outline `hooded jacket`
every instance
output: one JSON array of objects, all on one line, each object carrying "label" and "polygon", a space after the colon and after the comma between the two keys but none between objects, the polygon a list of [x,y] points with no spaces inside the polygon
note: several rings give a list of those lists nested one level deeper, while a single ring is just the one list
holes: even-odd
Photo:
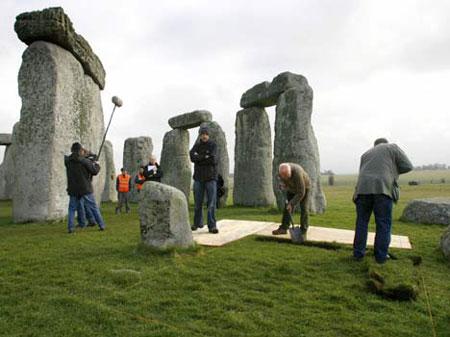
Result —
[{"label": "hooded jacket", "polygon": [[70,196],[80,197],[87,194],[93,193],[92,180],[92,176],[97,175],[100,170],[100,166],[91,160],[79,155],[78,153],[73,153],[69,156],[64,156],[64,162],[66,167],[67,179],[68,184],[67,187],[67,191]]}]

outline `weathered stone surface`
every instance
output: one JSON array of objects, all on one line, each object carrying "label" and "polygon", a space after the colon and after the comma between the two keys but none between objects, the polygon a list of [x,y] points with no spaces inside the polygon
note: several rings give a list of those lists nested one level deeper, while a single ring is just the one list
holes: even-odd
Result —
[{"label": "weathered stone surface", "polygon": [[264,108],[257,108],[255,107],[242,110],[237,113],[235,127],[236,140],[235,147],[235,161],[234,176],[233,199],[234,205],[257,206],[264,206],[273,205],[275,200],[272,187],[272,141],[270,123],[266,112]]},{"label": "weathered stone surface", "polygon": [[11,145],[12,139],[12,134],[8,134],[2,133],[0,135],[0,145],[7,146]]},{"label": "weathered stone surface", "polygon": [[[14,142],[13,161],[16,168],[13,192],[13,217],[15,222],[37,221],[58,219],[67,215],[68,199],[66,189],[67,181],[63,155],[69,154],[72,142],[78,141],[93,152],[98,150],[104,130],[102,109],[99,86],[89,76],[85,75],[82,67],[70,52],[52,43],[39,41],[31,44],[23,54],[23,60],[19,73],[19,94],[22,100],[20,121],[14,133]],[[99,161],[102,169],[93,181],[95,194],[99,202],[103,190],[105,179],[104,161],[102,156]]]},{"label": "weathered stone surface", "polygon": [[281,209],[284,205],[283,195],[278,189],[278,167],[280,163],[289,162],[300,164],[310,176],[312,185],[310,201],[310,210],[314,213],[324,213],[326,206],[326,201],[321,188],[320,177],[320,161],[318,147],[311,123],[312,106],[313,92],[309,85],[305,84],[301,89],[295,88],[289,89],[280,95],[277,105],[276,112],[274,149],[273,169],[273,185],[278,207]]},{"label": "weathered stone surface", "polygon": [[444,232],[441,238],[440,245],[442,250],[445,257],[450,261],[450,225]]},{"label": "weathered stone surface", "polygon": [[101,200],[104,201],[111,201],[113,202],[117,201],[117,193],[115,187],[116,181],[116,177],[114,159],[113,150],[113,146],[111,142],[107,140],[104,144],[105,168],[104,167],[105,173],[105,184]]},{"label": "weathered stone surface", "polygon": [[240,105],[242,108],[257,107],[266,107],[271,106],[276,104],[278,96],[270,96],[269,90],[270,82],[265,81],[256,85],[245,92],[242,96],[240,101]]},{"label": "weathered stone surface", "polygon": [[307,80],[304,76],[298,74],[294,74],[290,72],[283,72],[274,78],[271,83],[265,82],[258,84],[245,92],[241,97],[240,106],[244,108],[253,107],[267,107],[276,105],[280,95],[284,92],[292,88],[296,88],[301,91],[310,89]]},{"label": "weathered stone surface", "polygon": [[20,40],[29,45],[36,41],[44,41],[53,43],[71,52],[76,59],[80,62],[86,74],[90,76],[99,87],[103,89],[105,85],[105,71],[99,58],[95,55],[87,41],[80,35],[75,32],[72,22],[61,7],[55,7],[37,11],[23,13],[17,16],[14,28]]},{"label": "weathered stone surface", "polygon": [[192,233],[190,228],[187,201],[183,192],[173,187],[161,183],[153,182],[146,182],[141,191],[141,196],[138,209],[140,221],[141,239],[144,244],[151,247],[163,249],[173,247],[179,247],[186,248],[194,244]]},{"label": "weathered stone surface", "polygon": [[168,122],[170,126],[174,129],[180,128],[181,129],[187,129],[197,127],[202,123],[212,120],[212,115],[209,111],[203,110],[197,110],[192,112],[186,113],[170,118]]},{"label": "weathered stone surface", "polygon": [[161,168],[163,172],[163,176],[161,180],[162,183],[172,186],[182,191],[185,195],[187,200],[189,199],[190,189],[191,189],[192,173],[191,164],[189,156],[189,131],[181,129],[175,129],[166,133],[164,137],[161,155]]},{"label": "weathered stone surface", "polygon": [[[0,200],[12,200],[12,195],[14,183],[15,174],[13,156],[14,147],[12,143],[13,135],[10,136],[11,144],[6,147],[2,164],[0,166]],[[14,130],[17,129],[18,123],[14,124]]]},{"label": "weathered stone surface", "polygon": [[431,224],[437,224],[450,225],[450,198],[430,198],[426,199],[416,199],[409,202],[405,208],[401,217],[402,220],[404,221],[416,223]]},{"label": "weathered stone surface", "polygon": [[[130,138],[126,139],[124,144],[123,161],[123,166],[133,178],[137,174],[140,167],[148,163],[151,155],[153,151],[153,146],[151,137],[146,137],[141,137]],[[130,202],[138,202],[138,194],[134,184],[132,183],[133,187],[130,193]]]},{"label": "weathered stone surface", "polygon": [[[217,170],[219,175],[221,175],[224,181],[224,186],[225,194],[220,198],[219,203],[219,207],[225,207],[228,196],[229,186],[229,158],[228,154],[226,137],[225,133],[217,122],[213,121],[205,122],[200,125],[200,128],[207,127],[208,129],[210,140],[214,141],[217,145],[218,159]],[[200,141],[199,136],[196,141]]]}]

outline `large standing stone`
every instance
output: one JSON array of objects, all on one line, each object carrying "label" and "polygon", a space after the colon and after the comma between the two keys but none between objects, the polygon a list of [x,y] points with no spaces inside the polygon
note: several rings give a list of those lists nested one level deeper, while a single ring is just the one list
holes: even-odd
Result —
[{"label": "large standing stone", "polygon": [[417,223],[430,224],[437,224],[450,225],[450,198],[429,198],[425,199],[416,199],[409,202],[405,208],[401,217],[401,220],[409,222]]},{"label": "large standing stone", "polygon": [[[126,139],[124,144],[123,161],[123,167],[127,170],[129,174],[133,180],[138,171],[140,167],[148,163],[151,155],[153,151],[153,146],[151,137],[146,137],[141,137],[130,138]],[[133,188],[130,193],[130,202],[138,202],[138,194],[136,189],[132,183]]]},{"label": "large standing stone", "polygon": [[[318,147],[311,123],[313,92],[307,83],[303,83],[302,86],[289,89],[280,95],[276,109],[274,152],[273,167],[273,185],[279,209],[284,207],[283,195],[278,189],[278,181],[277,177],[279,164],[285,162],[291,162],[299,164],[303,167],[310,177],[312,185],[310,199],[310,210],[315,213],[324,213],[326,206],[326,201],[321,188],[320,177],[320,163]],[[297,82],[293,81],[286,83]]]},{"label": "large standing stone", "polygon": [[113,150],[113,146],[111,142],[107,140],[104,144],[105,164],[105,184],[101,200],[106,202],[109,201],[113,202],[117,201],[116,182],[116,177],[114,159]]},{"label": "large standing stone", "polygon": [[74,56],[81,64],[86,74],[92,77],[95,83],[102,89],[105,87],[105,71],[100,60],[92,50],[89,44],[82,36],[77,34],[74,29],[70,18],[65,14],[63,9],[59,7],[55,7],[33,12],[23,13],[17,16],[14,28],[20,40],[29,45],[36,41],[44,41],[56,44],[71,52]]},{"label": "large standing stone", "polygon": [[236,140],[235,145],[235,159],[233,197],[234,205],[257,206],[266,206],[273,205],[275,200],[272,188],[272,143],[270,123],[266,112],[264,108],[257,108],[255,107],[242,110],[237,113],[235,127]]},{"label": "large standing stone", "polygon": [[213,120],[212,119],[212,115],[209,111],[203,110],[198,110],[183,114],[170,118],[168,122],[170,126],[174,129],[178,128],[185,129],[193,128],[199,126],[201,123]]},{"label": "large standing stone", "polygon": [[[228,154],[226,136],[224,132],[218,123],[213,121],[205,122],[200,125],[200,127],[206,127],[208,128],[210,140],[214,141],[217,145],[218,158],[217,171],[219,175],[221,175],[224,181],[224,190],[225,194],[220,198],[219,203],[219,207],[225,207],[227,202],[229,187],[229,158]],[[198,136],[197,141],[200,141]]]},{"label": "large standing stone", "polygon": [[[67,184],[64,155],[69,153],[72,142],[79,141],[86,147],[95,152],[99,148],[104,129],[99,86],[84,71],[81,65],[71,53],[52,43],[39,41],[31,44],[23,54],[23,60],[19,73],[19,94],[22,100],[20,121],[13,138],[15,148],[13,154],[15,168],[15,179],[13,193],[13,217],[15,222],[38,221],[63,218],[67,213],[68,199],[66,188]],[[103,169],[98,176],[94,178],[94,190],[99,201],[104,185],[104,161],[102,156],[100,163]]]},{"label": "large standing stone", "polygon": [[445,257],[450,261],[450,225],[444,232],[441,238],[441,240],[440,245],[442,250]]},{"label": "large standing stone", "polygon": [[175,129],[168,132],[164,136],[161,157],[161,168],[163,172],[163,176],[161,180],[162,183],[172,186],[182,191],[185,195],[188,201],[191,187],[192,175],[191,164],[189,156],[189,133],[187,130],[179,129]]},{"label": "large standing stone", "polygon": [[183,192],[173,187],[163,184],[155,182],[146,182],[141,191],[141,196],[138,209],[140,221],[141,239],[144,244],[151,247],[163,249],[173,247],[179,247],[186,248],[194,244],[193,238],[189,223],[188,208],[186,198]]}]

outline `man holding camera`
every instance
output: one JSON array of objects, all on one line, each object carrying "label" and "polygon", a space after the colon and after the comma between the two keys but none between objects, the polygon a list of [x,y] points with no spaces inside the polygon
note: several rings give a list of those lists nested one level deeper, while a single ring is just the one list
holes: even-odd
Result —
[{"label": "man holding camera", "polygon": [[105,225],[93,193],[92,176],[97,175],[100,170],[98,162],[94,160],[96,158],[87,158],[88,152],[84,149],[80,143],[76,142],[71,145],[71,156],[65,156],[65,163],[68,183],[67,190],[69,196],[68,219],[68,234],[74,233],[74,222],[75,212],[77,211],[83,225],[85,224],[86,219],[84,207],[88,207],[95,221],[99,226],[100,231],[105,229]]}]

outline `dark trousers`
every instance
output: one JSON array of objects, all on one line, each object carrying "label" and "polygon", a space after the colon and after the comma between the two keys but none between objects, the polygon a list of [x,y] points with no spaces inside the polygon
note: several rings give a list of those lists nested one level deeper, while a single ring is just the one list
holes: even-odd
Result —
[{"label": "dark trousers", "polygon": [[217,189],[216,180],[212,180],[204,182],[198,181],[194,181],[194,199],[195,203],[194,222],[195,227],[203,227],[203,206],[204,196],[206,192],[208,212],[207,213],[207,220],[208,228],[211,229],[216,228],[216,220],[215,215],[216,207]]},{"label": "dark trousers", "polygon": [[369,194],[367,195],[358,195],[355,202],[356,204],[356,212],[357,214],[355,235],[353,247],[354,249],[354,256],[358,258],[364,257],[366,250],[368,230],[368,225],[372,212],[374,213],[376,226],[376,232],[374,248],[375,259],[379,262],[384,262],[386,259],[388,254],[388,250],[391,238],[392,216],[393,202],[391,198],[382,194]]},{"label": "dark trousers", "polygon": [[129,199],[129,192],[118,192],[118,204],[116,208],[116,211],[118,211],[122,212],[122,208],[125,203],[125,205],[126,212],[129,212],[130,208],[128,203]]},{"label": "dark trousers", "polygon": [[[300,209],[301,213],[300,218],[300,224],[302,232],[306,233],[309,226],[309,206],[308,208],[309,200],[310,190],[306,188],[304,198],[300,202]],[[285,207],[283,212],[281,228],[288,229],[290,224],[290,220],[291,216]],[[290,192],[287,192],[287,200],[290,201],[296,195]],[[292,213],[294,213],[295,207],[297,205],[294,205],[294,209]]]}]

